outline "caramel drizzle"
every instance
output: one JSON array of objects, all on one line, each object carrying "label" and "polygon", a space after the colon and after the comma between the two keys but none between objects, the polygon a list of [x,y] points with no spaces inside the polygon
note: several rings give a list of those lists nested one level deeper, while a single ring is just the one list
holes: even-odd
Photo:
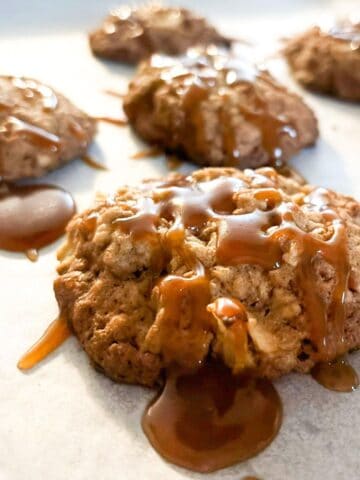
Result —
[{"label": "caramel drizzle", "polygon": [[122,99],[127,95],[124,93],[119,92],[107,89],[106,90],[105,88],[104,93],[110,96],[116,97]]},{"label": "caramel drizzle", "polygon": [[110,117],[104,116],[97,116],[92,118],[95,120],[100,121],[111,124],[116,126],[123,127],[128,125],[128,124],[127,120],[123,119]]},{"label": "caramel drizzle", "polygon": [[[173,245],[163,245],[166,255],[176,254],[182,256],[187,252],[185,231],[195,234],[209,222],[216,222],[218,231],[218,241],[216,251],[217,263],[226,265],[254,264],[268,270],[279,268],[283,262],[283,255],[289,242],[296,245],[300,259],[297,271],[310,331],[310,337],[318,351],[318,360],[327,360],[341,352],[344,332],[345,310],[344,304],[349,271],[346,230],[342,221],[328,206],[327,192],[323,189],[318,189],[302,199],[302,206],[285,200],[271,179],[275,179],[277,174],[273,169],[263,169],[264,174],[246,171],[253,186],[259,186],[253,192],[254,197],[263,204],[263,208],[249,213],[236,214],[236,192],[248,187],[242,180],[230,177],[221,177],[211,181],[194,184],[182,177],[177,181],[156,185],[132,216],[115,220],[114,224],[138,240],[149,235],[156,235],[161,219],[165,219],[172,224],[166,238],[177,235],[183,250],[175,249]],[[181,325],[181,311],[180,307],[183,297],[190,298],[196,312],[197,334],[211,331],[213,319],[207,311],[209,280],[205,273],[194,275],[196,260],[188,263],[190,279],[174,275],[162,279],[160,289],[160,303],[163,309],[163,317]],[[329,304],[325,304],[318,292],[313,262],[320,256],[336,270],[336,282]],[[302,229],[296,221],[301,208],[316,211],[321,217],[331,233],[329,238],[324,240]],[[180,289],[185,292],[183,296],[175,291]],[[193,298],[199,297],[200,307]]]},{"label": "caramel drizzle", "polygon": [[[2,142],[12,142],[19,138],[23,139],[30,143],[37,148],[46,150],[50,153],[57,152],[61,147],[61,142],[58,136],[42,128],[27,122],[15,116],[11,115],[11,111],[14,106],[10,103],[0,102],[0,114],[4,114],[0,120],[0,137]],[[43,109],[44,112],[50,112],[56,109],[58,104],[58,100],[56,94],[51,88],[41,84],[35,80],[16,77],[5,77],[12,83],[13,87],[21,91],[25,100],[29,102],[37,101],[40,96]],[[0,162],[1,160],[1,151],[0,153]]]},{"label": "caramel drizzle", "polygon": [[22,91],[24,99],[28,101],[33,101],[40,97],[42,101],[43,105],[43,110],[48,112],[52,111],[56,109],[58,104],[58,99],[56,94],[51,88],[36,81],[35,80],[18,77],[9,77],[12,81],[13,86]]},{"label": "caramel drizzle", "polygon": [[6,141],[13,141],[18,138],[21,137],[25,139],[36,147],[55,152],[60,148],[60,138],[44,129],[28,123],[13,116],[7,116],[0,124],[0,133]]},{"label": "caramel drizzle", "polygon": [[86,146],[88,138],[87,132],[86,131],[81,124],[76,121],[75,119],[69,118],[69,122],[68,126],[69,132],[73,135],[80,141],[82,146]]},{"label": "caramel drizzle", "polygon": [[157,147],[150,147],[152,148],[142,150],[131,155],[131,159],[139,159],[155,157],[163,153],[163,150],[160,148],[156,146]]},{"label": "caramel drizzle", "polygon": [[41,338],[22,356],[17,365],[18,368],[22,370],[28,370],[32,368],[60,346],[71,334],[67,323],[61,316],[51,323]]},{"label": "caramel drizzle", "polygon": [[86,154],[81,157],[81,159],[85,164],[94,169],[100,170],[104,170],[105,171],[109,169],[104,165],[100,163],[95,160],[89,155]]},{"label": "caramel drizzle", "polygon": [[[163,82],[171,84],[176,93],[181,99],[185,117],[184,122],[178,127],[181,131],[174,133],[175,139],[179,136],[185,143],[185,151],[187,142],[194,142],[194,131],[196,135],[195,141],[197,150],[204,153],[208,142],[206,135],[207,128],[201,107],[204,101],[208,99],[219,82],[223,101],[219,111],[222,129],[222,144],[231,165],[241,165],[241,154],[238,148],[239,142],[236,125],[232,125],[231,120],[228,116],[226,105],[231,101],[233,88],[237,86],[243,90],[243,94],[252,100],[252,107],[246,107],[237,101],[236,106],[247,121],[255,125],[260,130],[262,138],[262,147],[269,156],[270,161],[277,166],[283,164],[283,152],[281,146],[282,137],[296,138],[298,134],[293,124],[287,119],[280,115],[275,114],[268,109],[267,101],[263,97],[259,86],[262,82],[270,84],[276,89],[280,88],[267,72],[259,70],[253,66],[240,61],[236,62],[214,54],[210,46],[205,54],[193,57],[191,53],[184,59],[184,63],[181,67],[170,58],[154,55],[151,60],[151,66],[162,69],[160,77]],[[194,149],[193,144],[189,144],[189,151]],[[226,85],[222,87],[221,79]]]}]

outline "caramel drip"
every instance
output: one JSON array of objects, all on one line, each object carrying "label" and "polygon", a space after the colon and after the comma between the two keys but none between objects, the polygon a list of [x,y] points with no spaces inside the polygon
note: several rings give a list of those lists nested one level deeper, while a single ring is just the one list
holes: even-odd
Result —
[{"label": "caramel drip", "polygon": [[61,316],[51,323],[43,335],[25,354],[19,361],[17,365],[20,370],[27,370],[32,368],[60,346],[71,334],[66,321]]},{"label": "caramel drip", "polygon": [[16,117],[12,116],[8,116],[0,122],[0,134],[5,141],[13,141],[20,137],[31,143],[33,145],[38,148],[49,150],[55,152],[60,148],[61,144],[59,137],[41,128],[23,121]]},{"label": "caramel drip", "polygon": [[[220,91],[223,98],[219,108],[220,124],[222,131],[222,146],[228,157],[230,165],[241,165],[242,155],[240,149],[241,141],[237,133],[237,126],[232,124],[232,116],[231,112],[234,108],[238,109],[246,120],[257,127],[261,133],[262,147],[268,155],[273,165],[282,165],[283,161],[282,141],[284,137],[296,138],[298,134],[294,124],[286,118],[269,110],[268,103],[262,95],[260,85],[264,83],[269,84],[276,89],[282,88],[270,76],[267,72],[259,70],[254,66],[244,62],[232,60],[213,53],[210,46],[206,54],[185,57],[182,66],[167,57],[156,55],[152,57],[151,62],[152,67],[163,69],[160,77],[163,82],[171,84],[177,95],[181,98],[182,108],[185,114],[184,122],[179,126],[180,132],[174,132],[174,143],[178,135],[185,144],[185,151],[187,150],[186,143],[191,142],[188,147],[189,151],[194,151],[194,132],[195,136],[196,151],[206,155],[209,142],[207,122],[203,113],[204,104],[214,91]],[[237,89],[252,102],[248,108],[239,102],[233,103],[233,89]]]},{"label": "caramel drip", "polygon": [[124,93],[119,92],[107,89],[106,90],[105,88],[104,93],[110,96],[116,97],[122,99],[124,98],[126,94]]},{"label": "caramel drip", "polygon": [[[57,152],[61,147],[60,138],[49,131],[27,122],[15,116],[11,115],[11,111],[14,106],[11,102],[9,103],[0,102],[0,113],[4,114],[0,120],[0,135],[1,141],[5,143],[15,141],[19,138],[23,139],[39,149],[44,149],[50,152]],[[50,88],[34,80],[17,77],[6,77],[11,83],[13,87],[21,92],[24,100],[31,106],[40,99],[42,106],[43,112],[51,112],[57,108],[58,103],[58,99],[54,91]],[[1,151],[0,153],[0,162],[1,160]]]},{"label": "caramel drip", "polygon": [[181,167],[182,163],[183,163],[181,159],[175,155],[167,155],[166,158],[166,163],[169,170],[176,170]]},{"label": "caramel drip", "polygon": [[143,150],[133,154],[131,157],[133,159],[140,159],[152,157],[155,157],[163,153],[163,150],[158,147],[151,147],[153,148],[145,149]]},{"label": "caramel drip", "polygon": [[[260,93],[260,89],[255,85],[249,84],[247,94],[249,98],[253,98],[253,104],[251,108],[246,108],[242,105],[237,105],[237,107],[246,121],[254,125],[260,130],[262,138],[262,147],[267,153],[271,161],[274,166],[281,166],[283,163],[283,152],[281,146],[281,138],[285,135],[296,139],[297,133],[293,126],[287,121],[273,114],[268,110],[267,103]],[[220,113],[222,132],[222,141],[225,151],[230,159],[230,164],[236,166],[241,160],[241,154],[239,150],[239,139],[237,133],[237,126],[231,124],[231,115],[229,114],[230,108],[227,106],[231,98],[225,93],[222,107]]]},{"label": "caramel drip", "polygon": [[30,102],[38,100],[40,98],[42,102],[44,111],[48,111],[50,112],[56,109],[58,104],[58,99],[56,94],[51,88],[36,81],[35,80],[18,77],[10,77],[12,81],[13,86],[22,91],[24,99]]},{"label": "caramel drip", "polygon": [[27,257],[30,261],[35,262],[38,260],[39,255],[37,250],[33,248],[28,250],[25,253]]},{"label": "caramel drip", "polygon": [[167,364],[171,364],[173,351],[182,351],[182,364],[191,368],[201,362],[207,352],[209,343],[209,328],[212,324],[212,317],[207,310],[207,306],[211,301],[209,280],[205,274],[198,274],[189,278],[173,275],[168,275],[159,282],[159,302],[158,306],[162,313],[157,319],[156,326],[160,333],[159,341],[162,347],[162,354]]},{"label": "caramel drip", "polygon": [[144,431],[152,445],[164,458],[180,466],[199,472],[212,472],[244,460],[255,455],[264,449],[275,437],[281,425],[282,413],[281,401],[270,381],[244,376],[233,377],[229,370],[218,364],[211,362],[191,374],[175,369],[170,371],[164,390],[147,409],[142,422]]},{"label": "caramel drip", "polygon": [[338,359],[333,361],[319,363],[312,369],[311,373],[314,379],[324,387],[337,392],[350,392],[359,387],[359,378],[356,372],[350,364],[344,359]]},{"label": "caramel drip", "polygon": [[156,234],[156,229],[158,217],[157,210],[155,206],[150,198],[144,198],[139,204],[139,211],[132,216],[124,218],[121,218],[114,220],[113,224],[121,227],[124,233],[131,234],[134,239],[137,240],[150,235]]},{"label": "caramel drip", "polygon": [[94,117],[93,116],[94,120],[100,121],[114,125],[121,127],[127,126],[128,124],[127,120],[123,119],[110,117],[102,116],[96,116],[98,117]]},{"label": "caramel drip", "polygon": [[98,162],[88,155],[83,155],[81,158],[81,159],[85,164],[94,169],[100,170],[104,170],[105,171],[109,169],[104,165]]},{"label": "caramel drip", "polygon": [[268,154],[273,164],[274,165],[278,166],[283,164],[283,152],[281,146],[281,141],[283,136],[287,136],[291,138],[297,138],[297,132],[293,125],[287,120],[285,120],[273,114],[268,110],[267,103],[263,98],[258,88],[255,86],[253,87],[254,101],[253,109],[248,109],[241,107],[241,113],[248,122],[254,124],[260,131],[262,135],[262,147]]},{"label": "caramel drip", "polygon": [[62,235],[68,222],[75,212],[75,205],[72,196],[63,189],[50,185],[27,185],[19,186],[8,184],[2,184],[0,188],[0,249],[16,252],[28,252],[34,249],[36,250],[53,242]]},{"label": "caramel drip", "polygon": [[80,123],[73,119],[69,118],[69,125],[68,127],[71,134],[75,136],[75,138],[79,140],[81,142],[82,146],[86,146],[88,138],[88,136],[87,132]]},{"label": "caramel drip", "polygon": [[[283,263],[283,256],[288,250],[290,243],[297,248],[299,260],[297,271],[299,284],[302,292],[304,309],[307,317],[310,338],[318,352],[318,360],[329,360],[344,350],[343,341],[345,314],[344,302],[349,272],[346,231],[343,222],[327,205],[328,201],[326,189],[318,189],[302,199],[302,206],[283,198],[281,191],[275,188],[276,171],[264,168],[266,176],[251,171],[247,172],[253,188],[251,192],[260,207],[250,212],[236,214],[236,193],[249,186],[237,178],[222,177],[193,185],[182,178],[169,184],[158,185],[150,191],[151,195],[137,207],[134,215],[113,221],[124,231],[141,240],[145,236],[156,236],[161,218],[170,223],[168,237],[177,234],[183,250],[169,248],[166,244],[164,256],[179,255],[183,257],[188,250],[185,231],[196,235],[208,224],[216,224],[218,232],[216,255],[218,264],[233,266],[244,264],[258,265],[267,270],[280,268]],[[326,301],[319,295],[317,283],[316,262],[322,258],[335,269],[336,278],[330,301]],[[312,232],[302,229],[298,219],[301,209],[313,211],[320,215],[328,232],[327,236],[321,238]],[[208,332],[212,329],[211,320],[206,312],[207,295],[204,290],[195,294],[201,296],[202,313],[196,313],[204,319],[203,331]],[[183,298],[191,296],[188,279],[177,277],[171,280],[184,293]],[[168,321],[174,325],[180,322],[178,315],[169,309]],[[188,262],[189,272],[196,270],[196,261]],[[181,298],[173,302],[181,306]],[[166,292],[173,296],[171,287]],[[193,281],[197,288],[198,277]]]}]

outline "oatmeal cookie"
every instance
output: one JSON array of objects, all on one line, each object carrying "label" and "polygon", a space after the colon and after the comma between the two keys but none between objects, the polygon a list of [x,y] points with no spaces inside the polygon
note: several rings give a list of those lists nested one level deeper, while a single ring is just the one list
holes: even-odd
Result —
[{"label": "oatmeal cookie", "polygon": [[360,206],[354,199],[324,189],[316,188],[284,177],[271,168],[241,171],[230,168],[207,168],[186,177],[177,174],[158,181],[146,182],[137,188],[123,187],[112,196],[99,201],[97,206],[74,217],[68,226],[66,243],[59,252],[58,277],[54,283],[61,314],[68,322],[96,367],[116,381],[153,385],[162,381],[162,370],[175,363],[192,369],[210,356],[220,359],[235,372],[251,369],[258,375],[273,378],[291,371],[308,372],[316,362],[332,359],[360,345]]},{"label": "oatmeal cookie", "polygon": [[314,27],[289,41],[284,52],[295,78],[308,89],[317,91],[354,101],[360,101],[360,23],[352,23],[348,21],[340,23],[328,31],[323,31],[318,27]]},{"label": "oatmeal cookie", "polygon": [[36,177],[41,176],[54,169],[85,153],[95,133],[95,121],[75,106],[66,98],[49,87],[33,79],[7,76],[0,76],[0,178],[7,180],[14,180],[27,177]]},{"label": "oatmeal cookie", "polygon": [[124,99],[124,109],[134,130],[145,140],[173,152],[179,152],[195,163],[210,166],[258,167],[269,164],[281,165],[302,148],[314,144],[318,135],[317,122],[312,110],[296,95],[289,92],[275,81],[268,72],[260,70],[248,62],[228,55],[213,47],[205,49],[192,49],[184,56],[177,58],[155,55],[141,64]]},{"label": "oatmeal cookie", "polygon": [[197,45],[218,44],[224,46],[230,46],[230,41],[224,37],[202,17],[184,8],[166,7],[152,3],[132,8],[128,6],[123,6],[111,13],[104,21],[102,26],[90,34],[89,38],[91,48],[94,54],[98,56],[129,63],[137,63],[141,60],[148,58],[152,53],[161,52],[170,55],[176,55],[184,53],[188,48]]}]

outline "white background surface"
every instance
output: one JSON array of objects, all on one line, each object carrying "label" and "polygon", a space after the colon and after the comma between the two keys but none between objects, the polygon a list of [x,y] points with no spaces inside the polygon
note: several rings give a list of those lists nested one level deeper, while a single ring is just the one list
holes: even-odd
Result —
[{"label": "white background surface", "polygon": [[[360,423],[359,410],[360,390],[351,394],[336,394],[321,388],[309,376],[291,375],[275,383],[284,401],[284,420],[280,434],[267,450],[248,462],[208,476],[182,470],[164,462],[149,445],[141,430],[140,417],[152,393],[141,388],[115,384],[93,370],[74,337],[47,360],[26,375],[16,369],[17,360],[58,313],[51,288],[56,266],[55,253],[59,242],[41,251],[39,262],[34,265],[19,255],[0,252],[0,315],[1,337],[0,360],[0,480],[152,480],[209,479],[240,480],[243,475],[255,475],[265,480],[356,480],[360,478]],[[54,86],[92,115],[120,115],[120,100],[103,95],[102,91],[107,88],[124,91],[133,69],[95,60],[88,50],[86,32],[96,25],[114,2],[90,0],[41,1],[37,0],[0,0],[0,74],[18,74],[38,78]],[[319,117],[321,137],[316,147],[303,152],[293,159],[293,164],[312,182],[360,197],[360,107],[301,91],[291,80],[281,59],[269,60],[269,68],[285,83],[302,93]],[[209,0],[196,2],[197,10],[207,15],[229,35],[251,38],[256,43],[266,45],[256,56],[275,48],[274,40],[300,30],[315,22],[328,22],[336,12],[349,13],[360,2],[320,1]],[[91,154],[110,168],[108,172],[96,171],[77,161],[46,177],[44,181],[60,184],[73,193],[80,210],[91,204],[95,192],[113,189],[123,183],[132,183],[167,171],[163,158],[130,160],[130,155],[142,147],[128,129],[102,124]],[[360,352],[351,356],[352,364],[360,370]],[[192,6],[195,2],[183,1],[183,5]]]}]

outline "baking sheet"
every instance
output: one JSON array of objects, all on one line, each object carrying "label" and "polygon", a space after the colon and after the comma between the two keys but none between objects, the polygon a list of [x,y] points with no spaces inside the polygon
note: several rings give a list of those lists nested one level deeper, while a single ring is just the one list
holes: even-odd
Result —
[{"label": "baking sheet", "polygon": [[[56,266],[55,253],[60,241],[41,251],[39,261],[33,265],[21,255],[0,252],[0,320],[2,341],[0,351],[0,480],[93,480],[149,480],[212,479],[239,480],[245,475],[254,475],[265,480],[305,480],[310,479],[355,480],[360,478],[360,414],[359,410],[360,390],[350,394],[338,394],[326,390],[314,382],[310,376],[292,375],[275,382],[284,402],[284,421],[279,435],[268,449],[250,461],[211,475],[195,474],[164,462],[150,446],[140,427],[140,417],[153,392],[142,388],[115,384],[92,369],[74,337],[33,371],[23,374],[16,369],[17,360],[58,313],[51,287]],[[37,0],[0,0],[0,74],[16,74],[36,77],[54,86],[91,114],[117,116],[121,110],[119,100],[103,94],[104,89],[124,91],[133,69],[93,59],[88,49],[86,32],[97,24],[114,2],[90,0],[53,2]],[[360,198],[360,107],[304,92],[292,81],[281,58],[272,58],[267,65],[281,80],[301,93],[316,111],[320,123],[321,137],[316,148],[304,151],[291,162],[310,181]],[[267,45],[256,50],[255,57],[269,54],[276,44],[275,39],[301,30],[314,22],[329,22],[333,14],[354,12],[357,2],[327,1],[265,1],[208,0],[196,2],[196,9],[213,19],[229,35],[250,38],[254,43]],[[134,183],[145,177],[160,175],[167,171],[164,158],[131,160],[130,155],[143,147],[127,128],[100,123],[98,136],[90,154],[110,167],[108,172],[92,170],[79,160],[47,176],[44,181],[61,185],[73,193],[80,210],[91,204],[96,191],[108,191],[124,183]],[[351,363],[360,371],[360,352],[351,355]],[[192,1],[181,1],[191,7]]]}]

